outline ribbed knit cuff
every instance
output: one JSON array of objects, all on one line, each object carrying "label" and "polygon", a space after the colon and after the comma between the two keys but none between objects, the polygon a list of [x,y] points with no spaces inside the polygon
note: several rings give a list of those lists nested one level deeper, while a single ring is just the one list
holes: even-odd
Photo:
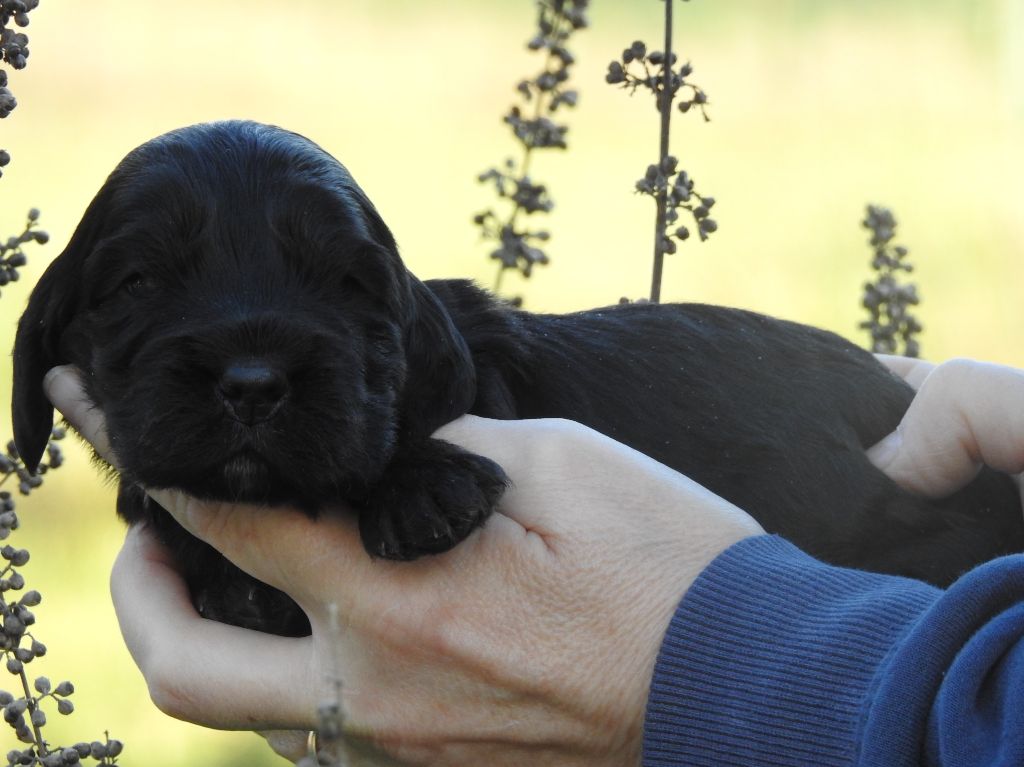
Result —
[{"label": "ribbed knit cuff", "polygon": [[916,581],[839,568],[820,563],[778,537],[758,536],[738,543],[719,556],[689,589],[671,622],[656,664],[646,715],[643,764],[647,767],[716,765],[815,765],[848,765],[856,761],[865,700],[880,664],[913,622],[941,595],[941,591]]}]

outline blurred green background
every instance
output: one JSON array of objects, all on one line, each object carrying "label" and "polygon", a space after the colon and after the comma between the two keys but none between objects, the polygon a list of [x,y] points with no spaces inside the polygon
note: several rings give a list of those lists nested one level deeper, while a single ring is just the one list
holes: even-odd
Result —
[{"label": "blurred green background", "polygon": [[[695,80],[711,95],[711,124],[692,116],[674,121],[673,148],[705,194],[716,196],[719,231],[707,244],[687,243],[667,263],[663,297],[738,305],[822,326],[861,342],[859,297],[870,257],[860,222],[867,201],[892,206],[900,222],[899,241],[910,246],[921,293],[924,355],[936,359],[965,354],[1024,366],[1024,316],[1019,295],[1024,277],[1024,9],[1021,0],[737,0],[718,2],[678,4],[676,46],[695,64]],[[517,150],[500,118],[512,102],[515,83],[540,65],[522,46],[536,23],[532,0],[292,0],[61,3],[45,0],[32,15],[30,66],[10,79],[21,106],[0,127],[0,144],[14,156],[0,183],[0,226],[16,232],[29,206],[40,206],[52,244],[34,249],[23,283],[5,288],[0,314],[6,344],[33,280],[61,248],[103,178],[130,148],[168,129],[203,120],[242,116],[279,124],[314,138],[348,166],[394,229],[408,264],[420,277],[468,276],[490,285],[495,270],[469,219],[493,200],[474,176]],[[19,504],[23,527],[15,539],[34,553],[25,577],[44,594],[37,634],[51,649],[36,672],[75,681],[77,713],[47,725],[52,740],[94,739],[105,729],[126,742],[125,764],[279,764],[254,735],[211,732],[170,720],[154,708],[121,642],[107,594],[106,578],[121,537],[111,497],[77,446],[69,446],[70,462],[38,495]],[[653,0],[603,0],[591,9],[592,28],[575,39],[580,107],[570,114],[570,152],[540,152],[533,165],[535,179],[548,183],[557,206],[550,217],[552,263],[527,283],[506,281],[535,310],[568,311],[646,294],[654,213],[649,199],[632,194],[633,184],[656,155],[657,119],[650,97],[628,94],[603,83],[606,65],[635,38],[658,47],[662,4]],[[3,355],[2,402],[9,399],[9,362]],[[13,745],[9,730],[0,730],[0,754]]]}]

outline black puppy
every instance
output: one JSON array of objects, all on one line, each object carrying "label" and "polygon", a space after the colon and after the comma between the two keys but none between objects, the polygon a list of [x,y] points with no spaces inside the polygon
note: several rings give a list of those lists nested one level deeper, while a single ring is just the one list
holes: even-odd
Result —
[{"label": "black puppy", "polygon": [[198,607],[208,617],[287,635],[307,632],[305,617],[287,597],[245,576],[148,502],[141,486],[179,488],[202,498],[299,505],[311,512],[340,501],[358,510],[364,544],[373,555],[404,560],[450,548],[484,522],[507,482],[498,465],[430,436],[435,429],[467,412],[504,419],[555,416],[581,421],[691,476],[754,515],[766,527],[831,562],[947,583],[966,568],[999,554],[1024,549],[1024,519],[1010,479],[987,471],[957,496],[937,503],[901,491],[867,461],[864,450],[896,426],[913,393],[867,354],[831,333],[738,310],[698,305],[626,305],[567,315],[537,315],[511,309],[465,280],[419,281],[404,268],[389,228],[344,168],[309,140],[280,129],[249,122],[225,122],[180,129],[146,143],[123,159],[94,199],[68,245],[40,280],[18,329],[15,351],[14,420],[16,442],[27,464],[35,466],[45,447],[53,416],[40,384],[49,367],[71,362],[83,371],[87,395],[103,410],[121,475],[118,511],[128,522],[150,522],[181,561]]}]

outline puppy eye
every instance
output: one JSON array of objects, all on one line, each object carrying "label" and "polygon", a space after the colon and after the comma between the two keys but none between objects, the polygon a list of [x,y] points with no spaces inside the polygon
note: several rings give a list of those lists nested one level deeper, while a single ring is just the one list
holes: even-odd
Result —
[{"label": "puppy eye", "polygon": [[133,297],[140,297],[151,294],[155,290],[156,286],[155,282],[150,278],[140,273],[130,275],[121,283],[121,289],[129,295]]}]

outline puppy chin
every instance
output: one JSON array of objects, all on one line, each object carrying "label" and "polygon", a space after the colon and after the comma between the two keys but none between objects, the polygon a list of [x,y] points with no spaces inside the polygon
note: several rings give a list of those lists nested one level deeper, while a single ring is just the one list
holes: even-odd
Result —
[{"label": "puppy chin", "polygon": [[231,499],[248,502],[276,502],[274,488],[281,483],[273,474],[268,464],[256,454],[246,451],[229,458],[225,463],[220,473],[221,481],[215,482]]},{"label": "puppy chin", "polygon": [[196,471],[172,477],[164,476],[152,476],[147,480],[148,471],[143,467],[132,473],[142,485],[171,488],[182,491],[203,500],[210,501],[238,502],[262,505],[295,504],[305,507],[297,482],[275,470],[265,459],[253,452],[246,451],[231,456],[201,471]]}]

